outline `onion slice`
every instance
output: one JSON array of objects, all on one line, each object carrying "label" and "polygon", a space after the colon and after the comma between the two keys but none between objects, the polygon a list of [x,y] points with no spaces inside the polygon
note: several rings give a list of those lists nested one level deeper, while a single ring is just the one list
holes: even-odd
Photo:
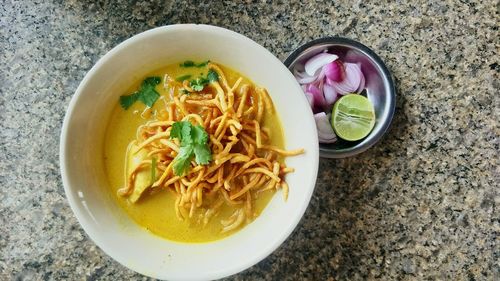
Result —
[{"label": "onion slice", "polygon": [[322,92],[318,87],[313,84],[309,84],[307,87],[306,93],[308,93],[312,95],[313,99],[313,105],[312,107],[313,111],[318,108],[324,108],[326,104],[325,99]]},{"label": "onion slice", "polygon": [[328,84],[330,84],[339,94],[344,95],[350,93],[358,92],[358,89],[362,86],[364,87],[361,82],[363,83],[364,77],[358,64],[349,63],[345,63],[345,78],[340,82],[336,82],[328,78],[326,79]]},{"label": "onion slice", "polygon": [[337,99],[338,99],[338,95],[334,88],[330,85],[328,84],[324,84],[323,89],[325,100],[325,104],[329,107],[334,104]]},{"label": "onion slice", "polygon": [[318,77],[319,76],[309,76],[307,73],[303,72],[302,72],[296,68],[293,73],[297,81],[301,84],[306,84],[314,82]]},{"label": "onion slice", "polygon": [[345,71],[343,63],[339,60],[336,60],[328,64],[323,67],[325,71],[325,76],[329,79],[335,82],[339,82],[343,80],[345,77]]},{"label": "onion slice", "polygon": [[303,75],[306,73],[298,73],[294,75],[296,79],[300,84],[306,84],[314,82],[317,78],[318,77],[312,76]]},{"label": "onion slice", "polygon": [[323,69],[321,69],[321,71],[315,75],[313,76],[309,76],[307,73],[303,72],[298,71],[300,70],[295,69],[294,71],[294,75],[297,81],[301,84],[305,84],[316,83],[316,82],[324,80],[325,76],[325,70]]},{"label": "onion slice", "polygon": [[318,71],[320,69],[324,66],[338,59],[338,56],[333,54],[325,53],[320,53],[309,59],[305,64],[305,72],[310,76],[314,76]]},{"label": "onion slice", "polygon": [[320,143],[334,143],[337,139],[337,138],[330,123],[328,119],[328,116],[323,112],[321,112],[314,115],[315,120],[318,133],[318,138]]}]

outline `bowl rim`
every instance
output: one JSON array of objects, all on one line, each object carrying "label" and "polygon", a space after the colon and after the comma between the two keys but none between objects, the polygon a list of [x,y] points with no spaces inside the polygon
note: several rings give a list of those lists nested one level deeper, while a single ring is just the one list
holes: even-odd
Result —
[{"label": "bowl rim", "polygon": [[[247,36],[228,29],[212,25],[198,24],[173,24],[149,29],[136,34],[117,44],[100,57],[96,63],[90,68],[81,81],[72,96],[66,110],[61,129],[59,148],[59,159],[61,178],[66,197],[71,208],[79,224],[90,239],[96,245],[105,253],[114,260],[123,266],[143,275],[155,278],[168,278],[168,277],[150,274],[132,267],[127,263],[111,248],[107,246],[98,238],[99,236],[94,230],[91,225],[87,224],[84,213],[78,206],[76,202],[78,199],[71,193],[74,188],[68,174],[66,164],[68,162],[67,143],[71,141],[68,132],[69,123],[78,102],[82,97],[84,90],[88,85],[89,80],[96,72],[99,69],[118,52],[144,37],[152,36],[156,33],[161,34],[165,32],[195,28],[203,29],[208,32],[223,32],[246,42],[254,48],[259,48],[263,50],[268,57],[274,58],[275,63],[280,63],[285,71],[287,69],[278,58],[267,49]],[[307,153],[312,153],[312,159],[315,159],[315,163],[311,163],[311,181],[309,190],[306,195],[307,199],[304,204],[298,206],[299,210],[296,217],[292,222],[271,247],[263,248],[260,252],[252,258],[228,267],[223,270],[219,270],[216,274],[208,276],[201,276],[197,279],[204,278],[208,278],[213,279],[226,277],[243,271],[263,260],[280,247],[296,228],[303,217],[310,203],[315,187],[319,166],[319,146],[314,146],[317,148]],[[304,96],[304,103],[307,102]],[[315,123],[311,121],[312,126]],[[291,73],[288,74],[293,77]]]},{"label": "bowl rim", "polygon": [[381,125],[381,129],[377,133],[362,141],[352,148],[346,148],[335,150],[322,148],[321,144],[319,144],[320,157],[325,158],[345,158],[354,156],[367,150],[377,143],[389,129],[395,112],[396,98],[396,91],[393,76],[381,58],[371,49],[365,45],[355,40],[349,38],[338,36],[328,36],[311,40],[301,45],[296,49],[285,59],[284,64],[291,71],[290,67],[304,51],[314,46],[324,44],[350,46],[359,50],[373,61],[381,70],[384,77],[387,81],[389,90],[387,102],[388,103],[389,111],[387,117]]}]

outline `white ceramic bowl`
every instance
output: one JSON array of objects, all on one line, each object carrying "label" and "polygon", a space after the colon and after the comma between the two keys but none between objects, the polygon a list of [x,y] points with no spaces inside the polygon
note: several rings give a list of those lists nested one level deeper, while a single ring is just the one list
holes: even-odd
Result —
[{"label": "white ceramic bowl", "polygon": [[[81,82],[72,99],[65,117],[61,135],[60,154],[61,173],[66,195],[72,209],[83,228],[94,242],[105,252],[124,266],[147,276],[163,279],[183,280],[214,279],[237,273],[255,264],[273,252],[290,234],[297,225],[306,209],[315,186],[318,166],[318,142],[315,124],[307,101],[295,79],[285,66],[267,50],[247,37],[219,27],[189,24],[160,27],[139,34],[119,44],[98,61]],[[286,160],[288,166],[296,168],[296,172],[286,177],[290,187],[290,194],[287,202],[283,201],[279,192],[255,221],[238,232],[224,239],[210,243],[192,244],[173,242],[154,235],[134,223],[112,198],[105,175],[102,154],[104,133],[111,113],[119,98],[133,81],[139,80],[151,71],[168,64],[182,61],[188,59],[198,60],[207,59],[224,64],[240,72],[268,90],[280,115],[285,134],[287,149],[304,148],[306,153]]]}]

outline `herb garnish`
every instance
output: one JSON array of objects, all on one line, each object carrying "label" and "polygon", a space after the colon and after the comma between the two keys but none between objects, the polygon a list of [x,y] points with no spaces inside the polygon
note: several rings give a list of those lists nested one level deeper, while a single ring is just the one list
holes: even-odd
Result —
[{"label": "herb garnish", "polygon": [[190,60],[186,60],[186,61],[180,64],[180,67],[191,67],[195,66],[195,63],[194,62]]},{"label": "herb garnish", "polygon": [[190,81],[189,85],[194,91],[198,92],[203,90],[205,86],[211,82],[213,82],[217,81],[219,77],[217,73],[214,70],[210,69],[207,74],[207,78],[203,77],[199,77]]},{"label": "herb garnish", "polygon": [[182,81],[190,79],[193,76],[189,74],[185,74],[187,75],[183,75],[176,78],[175,80],[179,82],[183,82]]},{"label": "herb garnish", "polygon": [[209,82],[210,81],[206,78],[202,77],[198,77],[198,78],[191,80],[189,85],[194,91],[198,92],[203,90],[204,86],[208,84]]},{"label": "herb garnish", "polygon": [[173,161],[173,168],[175,175],[180,176],[184,175],[189,169],[191,161],[194,155],[197,164],[202,165],[208,164],[212,159],[211,151],[207,143],[208,141],[208,135],[204,128],[199,125],[195,126],[187,121],[174,122],[170,135],[170,139],[178,138],[181,143],[180,149],[178,154]]},{"label": "herb garnish", "polygon": [[209,65],[207,64],[211,61],[208,60],[203,62],[202,62],[196,65],[196,67],[201,68],[199,67],[203,67],[207,65]]},{"label": "herb garnish", "polygon": [[125,110],[129,108],[138,100],[145,104],[147,107],[152,107],[156,101],[161,95],[155,90],[156,85],[158,85],[161,81],[161,77],[147,77],[142,83],[139,90],[129,95],[124,95],[120,96],[120,104]]},{"label": "herb garnish", "polygon": [[200,68],[206,66],[209,62],[209,60],[199,63],[198,64],[193,61],[189,60],[187,60],[180,64],[180,67],[187,67],[185,68],[191,67],[195,67]]},{"label": "herb garnish", "polygon": [[211,69],[211,70],[208,71],[207,78],[210,82],[214,82],[218,80],[219,78],[219,77],[218,73]]}]

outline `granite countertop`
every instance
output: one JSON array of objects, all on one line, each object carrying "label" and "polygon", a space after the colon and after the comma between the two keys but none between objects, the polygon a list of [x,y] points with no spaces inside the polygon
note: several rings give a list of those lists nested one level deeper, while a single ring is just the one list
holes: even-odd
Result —
[{"label": "granite countertop", "polygon": [[205,23],[229,28],[250,37],[267,48],[282,60],[299,45],[311,39],[329,35],[341,35],[361,41],[379,54],[395,77],[397,90],[396,114],[389,132],[376,146],[356,157],[340,160],[321,159],[316,190],[305,216],[289,239],[264,261],[227,280],[500,280],[500,274],[500,193],[500,139],[499,54],[500,44],[498,3],[492,0],[440,1],[402,1],[382,3],[375,1],[308,1],[280,2],[248,1],[240,4],[205,1],[192,3],[162,1],[137,4],[132,1],[53,1],[6,1],[0,7],[0,187],[0,280],[117,280],[148,279],[120,265],[105,254],[89,239],[76,220],[65,197],[59,170],[58,152],[60,131],[66,107],[79,83],[95,62],[115,45],[137,33],[158,26],[177,23]]}]

